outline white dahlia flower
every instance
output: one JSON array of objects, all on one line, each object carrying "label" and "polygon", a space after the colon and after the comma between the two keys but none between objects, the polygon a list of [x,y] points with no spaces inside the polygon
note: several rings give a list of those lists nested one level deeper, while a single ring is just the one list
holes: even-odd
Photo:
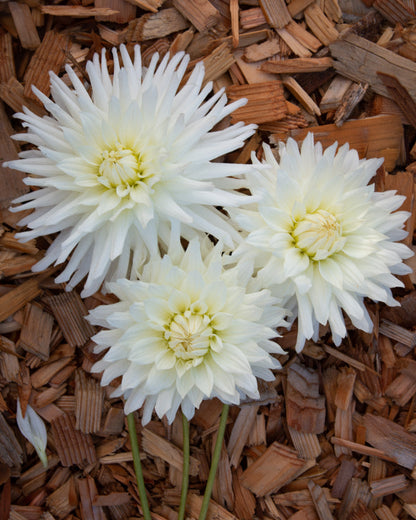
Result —
[{"label": "white dahlia flower", "polygon": [[256,281],[251,277],[252,269],[245,260],[230,269],[224,269],[220,245],[210,248],[201,255],[199,240],[192,240],[185,253],[179,245],[169,248],[169,254],[146,265],[140,281],[121,280],[109,284],[109,289],[120,299],[119,303],[99,307],[91,311],[88,318],[91,323],[107,328],[94,336],[97,353],[109,348],[103,358],[93,365],[92,372],[103,372],[101,384],[106,386],[115,378],[122,376],[120,385],[112,395],[125,397],[125,414],[143,407],[143,424],[149,422],[153,409],[161,419],[165,414],[169,422],[173,421],[179,406],[189,420],[203,399],[217,397],[224,402],[238,404],[241,397],[259,398],[256,377],[269,381],[275,379],[271,369],[280,368],[280,364],[270,353],[284,353],[278,344],[269,339],[277,336],[275,327],[286,324],[283,319],[285,312],[268,290],[256,290]]},{"label": "white dahlia flower", "polygon": [[253,156],[253,170],[247,177],[247,186],[260,200],[244,209],[233,209],[231,215],[245,232],[245,241],[236,249],[235,258],[246,255],[254,259],[258,278],[265,287],[273,287],[273,292],[282,297],[298,317],[297,351],[301,351],[307,338],[317,338],[319,324],[329,323],[335,344],[339,345],[346,332],[342,309],[349,316],[354,326],[365,331],[371,331],[372,323],[363,301],[364,296],[391,306],[399,305],[393,298],[390,288],[404,286],[393,274],[406,274],[412,270],[401,261],[413,255],[410,249],[398,241],[407,235],[402,226],[409,215],[403,211],[395,211],[402,205],[404,197],[396,195],[394,191],[375,192],[374,184],[368,184],[382,163],[382,159],[359,160],[357,152],[344,145],[336,153],[337,142],[322,152],[321,143],[314,144],[311,132],[304,141],[300,151],[296,142],[292,139],[279,147],[280,163],[276,161],[269,146],[264,145],[265,159],[262,164]]},{"label": "white dahlia flower", "polygon": [[222,130],[211,131],[216,124],[247,101],[241,100],[228,105],[222,90],[204,101],[212,90],[211,82],[202,88],[204,69],[202,63],[198,63],[187,81],[180,88],[190,57],[178,52],[170,61],[167,54],[157,67],[158,55],[153,56],[148,69],[142,68],[140,50],[136,45],[133,63],[125,47],[120,46],[123,63],[121,68],[117,50],[113,48],[114,74],[110,77],[104,51],[100,60],[97,53],[87,67],[92,93],[91,97],[73,70],[66,68],[74,89],[69,89],[63,81],[51,72],[51,89],[53,102],[35,88],[35,92],[51,115],[41,118],[26,109],[17,115],[29,131],[14,138],[34,144],[38,149],[22,152],[19,160],[11,161],[6,166],[31,174],[25,180],[26,184],[39,188],[17,199],[15,211],[35,209],[19,223],[31,229],[18,234],[21,240],[58,233],[44,258],[33,268],[39,272],[54,263],[59,264],[72,255],[65,269],[57,278],[57,282],[70,281],[68,289],[76,285],[88,274],[83,297],[97,291],[104,280],[114,280],[125,276],[135,278],[142,265],[168,243],[172,227],[179,227],[181,236],[189,240],[201,233],[209,233],[231,247],[239,237],[229,220],[215,206],[227,207],[240,205],[246,197],[234,190],[241,188],[241,180],[236,179],[248,166],[211,161],[242,146],[244,140],[253,133],[255,126],[239,123]]}]

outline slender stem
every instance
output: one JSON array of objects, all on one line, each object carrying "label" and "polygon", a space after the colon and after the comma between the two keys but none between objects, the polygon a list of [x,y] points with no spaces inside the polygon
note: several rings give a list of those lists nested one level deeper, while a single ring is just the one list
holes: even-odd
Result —
[{"label": "slender stem", "polygon": [[148,503],[141,464],[135,422],[133,413],[129,413],[127,417],[128,426],[131,444],[134,465],[137,481],[139,495],[143,512],[144,520],[151,520],[151,515]]},{"label": "slender stem", "polygon": [[180,504],[179,512],[178,516],[178,520],[184,520],[187,494],[188,490],[189,480],[190,451],[189,434],[189,423],[187,419],[182,412],[183,436],[183,467],[182,484]]},{"label": "slender stem", "polygon": [[205,520],[207,513],[210,499],[219,461],[222,446],[228,414],[229,409],[229,405],[224,404],[221,416],[218,432],[213,455],[209,474],[205,490],[203,501],[198,520]]}]

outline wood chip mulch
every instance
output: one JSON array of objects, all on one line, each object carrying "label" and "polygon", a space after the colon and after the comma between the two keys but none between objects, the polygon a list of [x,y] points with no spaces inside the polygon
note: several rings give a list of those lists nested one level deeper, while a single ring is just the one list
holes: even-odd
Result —
[{"label": "wood chip mulch", "polygon": [[[131,49],[139,41],[146,63],[156,50],[161,54],[186,50],[191,56],[190,68],[200,59],[205,63],[207,81],[213,80],[215,90],[225,86],[230,100],[247,97],[249,104],[233,113],[230,119],[259,124],[257,133],[230,160],[248,163],[251,151],[261,152],[261,139],[274,144],[291,136],[300,142],[310,130],[326,145],[348,142],[364,157],[385,157],[376,179],[377,189],[394,189],[407,197],[404,208],[411,212],[406,243],[412,248],[415,221],[416,125],[416,8],[414,0],[91,0],[48,3],[38,0],[0,1],[0,161],[17,158],[18,145],[8,137],[21,129],[11,115],[24,105],[39,114],[45,113],[30,89],[32,84],[49,95],[49,69],[65,78],[64,66],[68,63],[85,79],[85,63],[97,51],[124,43]],[[404,277],[405,288],[394,292],[402,306],[393,309],[367,302],[375,325],[373,335],[352,328],[339,349],[333,346],[327,329],[321,329],[322,342],[309,343],[300,355],[293,351],[297,330],[286,332],[280,344],[288,351],[273,384],[261,386],[261,400],[232,408],[208,518],[223,520],[331,520],[396,520],[416,517],[416,309],[415,274]],[[83,318],[89,309],[112,299],[99,293],[82,301],[77,290],[67,293],[52,281],[61,267],[34,275],[30,270],[49,246],[46,238],[20,245],[15,236],[21,216],[7,212],[10,201],[26,191],[21,174],[2,167],[0,175],[0,520],[122,520],[141,517],[129,442],[121,399],[109,399],[111,389],[103,389],[89,371],[96,358],[90,338],[94,330]],[[154,419],[145,429],[138,424],[145,478],[154,520],[176,520],[179,502],[182,460],[180,419],[171,425]],[[190,519],[198,516],[219,421],[221,402],[205,401],[191,422],[191,478],[187,514]],[[49,468],[45,471],[31,445],[20,435],[15,419],[17,395],[24,406],[28,401],[47,423]]]}]

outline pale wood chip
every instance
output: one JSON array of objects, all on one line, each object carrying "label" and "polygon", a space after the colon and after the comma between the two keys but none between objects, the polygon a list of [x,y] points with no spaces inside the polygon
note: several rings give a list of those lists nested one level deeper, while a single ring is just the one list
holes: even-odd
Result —
[{"label": "pale wood chip", "polygon": [[244,164],[248,163],[251,158],[251,154],[257,151],[261,143],[261,139],[259,134],[256,131],[244,145],[235,161],[235,162],[240,164]]},{"label": "pale wood chip", "polygon": [[[51,379],[73,360],[74,352],[74,348],[67,345],[60,349],[60,355],[59,359],[53,360],[52,359],[47,363],[42,366],[37,370],[31,374],[31,383],[34,388],[39,388],[44,385],[50,382]],[[55,350],[55,354],[57,353]]]},{"label": "pale wood chip", "polygon": [[342,20],[342,11],[338,0],[325,0],[324,5],[324,14],[331,20],[336,23],[341,22]]},{"label": "pale wood chip", "polygon": [[[239,520],[238,518],[224,508],[218,505],[214,500],[210,499],[206,520]],[[203,497],[195,494],[196,493],[189,493],[187,498],[186,511],[190,518],[198,518],[202,505]]]},{"label": "pale wood chip", "polygon": [[111,407],[108,411],[103,423],[100,433],[104,435],[120,435],[124,427],[124,421],[125,415],[123,409],[119,408]]},{"label": "pale wood chip", "polygon": [[63,466],[70,466],[74,464],[84,468],[87,464],[93,464],[96,460],[96,456],[94,446],[90,435],[75,429],[75,419],[72,415],[62,414],[51,421],[52,432],[57,453]]},{"label": "pale wood chip", "polygon": [[266,20],[262,10],[258,7],[241,11],[240,12],[240,24],[242,29],[245,30],[251,29],[265,24]]},{"label": "pale wood chip", "polygon": [[335,110],[339,107],[345,95],[352,83],[351,80],[340,75],[334,77],[322,98],[319,106],[322,113],[325,113],[330,111]]},{"label": "pale wood chip", "polygon": [[240,411],[237,418],[234,423],[233,427],[227,447],[228,452],[230,456],[230,462],[231,466],[236,467],[238,466],[242,452],[247,441],[250,431],[253,426],[258,410],[259,406],[243,406]]},{"label": "pale wood chip", "polygon": [[38,393],[34,394],[33,402],[33,406],[37,408],[42,408],[54,402],[66,393],[67,389],[67,384],[62,385],[57,387],[50,387],[43,391]]},{"label": "pale wood chip", "polygon": [[78,505],[78,499],[76,489],[74,476],[71,476],[67,481],[47,497],[46,502],[52,514],[57,516],[57,518],[62,519],[71,513]]},{"label": "pale wood chip", "polygon": [[292,20],[284,29],[301,45],[313,53],[317,52],[320,47],[322,47],[322,43],[315,36],[305,29],[303,25]]},{"label": "pale wood chip", "polygon": [[27,303],[31,301],[42,293],[42,290],[39,285],[40,277],[32,278],[23,283],[2,296],[0,296],[0,322],[10,316],[23,307]]},{"label": "pale wood chip", "polygon": [[[224,507],[232,508],[234,503],[234,495],[232,487],[232,477],[230,461],[228,454],[223,441],[221,449],[220,458],[218,465],[217,473],[212,492],[212,497],[216,502]],[[212,440],[212,450],[214,448],[217,436],[217,431]]]},{"label": "pale wood chip", "polygon": [[[46,476],[47,471],[56,467],[59,463],[59,459],[56,454],[48,455],[48,466],[46,469],[40,461],[33,465],[28,469],[22,473],[18,480],[18,484],[22,486],[29,483],[34,479],[42,475]],[[55,489],[51,480],[50,484],[52,485],[51,489]],[[60,469],[63,470],[63,468]]]},{"label": "pale wood chip", "polygon": [[409,433],[400,425],[386,418],[370,414],[366,414],[362,420],[366,428],[366,439],[368,443],[378,449],[383,451],[399,464],[409,469],[413,470],[416,463],[416,435]]},{"label": "pale wood chip", "polygon": [[[167,440],[157,435],[146,428],[142,429],[142,442],[143,450],[153,456],[157,456],[179,470],[182,470],[183,464],[183,455],[182,450],[171,443]],[[198,475],[199,461],[191,456],[190,459],[190,470],[189,468],[190,475]]]},{"label": "pale wood chip", "polygon": [[247,446],[257,446],[262,445],[267,446],[266,433],[266,421],[265,414],[261,413],[256,416],[254,423],[250,431],[247,442]]},{"label": "pale wood chip", "polygon": [[80,506],[81,514],[82,518],[88,518],[88,520],[106,520],[106,516],[101,506],[97,505],[93,505],[94,498],[98,494],[96,486],[94,480],[91,476],[87,475],[86,478],[77,480],[79,494],[80,500]]},{"label": "pale wood chip", "polygon": [[376,514],[378,519],[381,520],[400,520],[397,516],[393,514],[390,508],[386,505],[382,505],[381,507],[375,510],[375,514]]},{"label": "pale wood chip", "polygon": [[[273,496],[273,500],[277,505],[281,506],[301,508],[307,508],[311,507],[315,510],[311,494],[307,488],[296,491],[289,491],[284,493],[280,493]],[[328,502],[337,504],[339,501],[331,497],[330,493],[328,488],[324,488],[324,492],[326,496]]]},{"label": "pale wood chip", "polygon": [[351,479],[357,471],[357,467],[355,462],[351,459],[343,458],[331,490],[331,495],[335,498],[341,499],[342,498]]},{"label": "pale wood chip", "polygon": [[416,361],[409,359],[404,359],[404,364],[401,364],[401,373],[386,387],[385,394],[393,400],[398,406],[403,406],[414,397],[416,390],[416,373],[414,372],[416,368]]},{"label": "pale wood chip", "polygon": [[294,54],[302,58],[307,58],[312,56],[311,51],[300,41],[296,38],[288,28],[290,24],[287,27],[276,30],[278,34],[281,39]]},{"label": "pale wood chip", "polygon": [[51,15],[52,16],[61,16],[77,18],[100,17],[113,15],[118,14],[118,11],[110,8],[104,7],[86,7],[82,6],[70,5],[42,5],[40,8],[42,13]]},{"label": "pale wood chip", "polygon": [[207,84],[209,81],[213,81],[218,78],[223,74],[234,64],[236,60],[229,48],[228,44],[224,42],[212,51],[209,55],[205,57],[202,61],[204,65],[205,73],[203,84]]},{"label": "pale wood chip", "polygon": [[131,42],[138,42],[157,38],[161,38],[175,32],[189,28],[189,23],[176,8],[173,7],[160,10],[160,11],[154,14],[146,14],[130,22],[126,34],[126,41]]},{"label": "pale wood chip", "polygon": [[269,58],[279,53],[280,47],[279,40],[276,38],[272,38],[268,40],[259,44],[253,44],[246,47],[243,55],[242,56],[243,59],[248,62],[254,62]]},{"label": "pale wood chip", "polygon": [[290,482],[305,469],[306,461],[299,458],[297,452],[277,442],[273,442],[262,455],[245,470],[241,477],[241,483],[257,496],[263,496],[269,493],[275,493],[283,486]]},{"label": "pale wood chip", "polygon": [[171,45],[169,50],[171,55],[173,55],[181,51],[185,51],[193,39],[195,33],[195,29],[191,26],[187,30],[177,34]]},{"label": "pale wood chip", "polygon": [[350,405],[352,401],[354,386],[356,378],[356,371],[350,368],[348,368],[340,371],[338,375],[337,384],[337,388],[335,396],[335,406],[343,410],[347,410]]},{"label": "pale wood chip", "polygon": [[239,41],[239,5],[238,0],[230,0],[230,6],[231,26],[232,36],[233,48],[238,47]]},{"label": "pale wood chip", "polygon": [[[335,436],[341,439],[349,441],[353,441],[353,425],[352,420],[353,408],[353,404],[350,400],[348,407],[344,409],[338,407],[336,408],[334,430]],[[343,445],[335,444],[334,451],[336,456],[340,458],[343,454],[346,455],[351,455],[350,447]]]},{"label": "pale wood chip", "polygon": [[277,29],[285,27],[292,19],[286,4],[284,0],[259,0],[259,4],[262,10],[266,20],[268,24]]},{"label": "pale wood chip", "polygon": [[40,45],[32,57],[28,66],[25,72],[24,79],[25,84],[24,95],[30,99],[39,100],[32,90],[32,84],[47,96],[49,96],[50,90],[50,79],[48,74],[45,74],[45,71],[52,71],[57,75],[66,60],[65,51],[69,43],[68,37],[63,34],[52,31],[47,31]]},{"label": "pale wood chip", "polygon": [[320,520],[334,520],[324,493],[322,488],[311,480],[308,483],[308,488],[310,492],[317,512]]},{"label": "pale wood chip", "polygon": [[73,346],[83,346],[90,338],[95,333],[94,329],[84,317],[87,315],[87,310],[79,295],[75,290],[69,293],[64,293],[44,298],[45,302],[49,305],[54,315],[56,320],[60,326],[67,342]]},{"label": "pale wood chip", "polygon": [[380,449],[374,448],[345,439],[338,438],[332,437],[330,442],[336,445],[345,447],[351,450],[351,451],[365,455],[377,457],[390,462],[396,462],[396,459],[390,456],[384,451]]},{"label": "pale wood chip", "polygon": [[31,270],[31,269],[37,262],[41,258],[40,256],[36,258],[30,255],[17,255],[16,253],[0,251],[0,277],[9,277],[24,273]]},{"label": "pale wood chip", "polygon": [[[260,29],[260,30],[244,32],[239,34],[238,48],[244,48],[254,44],[271,38],[270,31],[265,29]],[[233,42],[232,35],[227,37],[217,38],[217,42],[226,42],[231,46]]]},{"label": "pale wood chip", "polygon": [[416,99],[416,63],[395,53],[352,33],[348,33],[336,41],[332,42],[330,46],[332,57],[335,58],[334,65],[335,69],[342,75],[357,82],[367,82],[375,92],[387,97],[391,98],[391,94],[377,73],[382,72],[394,77],[408,92],[413,99]]},{"label": "pale wood chip", "polygon": [[[42,116],[46,114],[45,109],[33,100],[24,96],[24,86],[15,77],[11,77],[6,83],[0,83],[0,98],[16,112],[21,112],[24,106],[28,108],[37,115]],[[16,175],[19,173],[23,174],[24,173],[15,171]]]},{"label": "pale wood chip", "polygon": [[289,3],[288,8],[288,10],[291,17],[294,17],[298,15],[304,11],[309,5],[315,1],[316,0],[293,0]]},{"label": "pale wood chip", "polygon": [[282,83],[302,105],[306,111],[313,115],[321,115],[319,107],[301,86],[294,78],[288,75],[282,75]]},{"label": "pale wood chip", "polygon": [[52,333],[53,324],[54,322],[53,317],[39,306],[35,304],[28,304],[25,309],[25,316],[22,326],[19,345],[27,351],[34,354],[44,361],[49,358],[49,351]]},{"label": "pale wood chip", "polygon": [[104,401],[104,389],[100,386],[99,382],[87,376],[83,370],[77,370],[75,376],[76,424],[76,428],[85,433],[95,433],[100,430],[101,419]]},{"label": "pale wood chip", "polygon": [[367,506],[371,498],[371,496],[367,482],[357,478],[352,478],[347,489],[342,501],[341,506],[339,510],[338,516],[339,520],[350,520],[352,511],[360,504]]},{"label": "pale wood chip", "polygon": [[187,19],[193,24],[198,31],[203,32],[209,31],[219,35],[225,32],[225,29],[222,23],[222,18],[219,11],[207,0],[195,0],[192,2],[185,0],[173,0],[174,7]]},{"label": "pale wood chip", "polygon": [[325,418],[325,398],[319,394],[319,380],[318,373],[297,363],[293,363],[288,370],[287,384],[285,394],[286,404],[287,422],[288,426],[301,432],[316,434],[324,432]]},{"label": "pale wood chip", "polygon": [[227,95],[232,102],[243,97],[247,99],[247,104],[239,108],[232,113],[231,118],[232,122],[243,121],[246,123],[256,123],[256,124],[283,119],[287,112],[287,110],[281,82],[277,80],[275,81],[258,83],[250,85],[236,85],[232,86],[227,89]]},{"label": "pale wood chip", "polygon": [[399,157],[401,144],[403,136],[403,127],[401,123],[400,117],[391,115],[381,115],[362,119],[346,121],[341,127],[337,127],[335,124],[310,127],[306,130],[292,130],[291,135],[298,141],[302,141],[306,136],[308,132],[313,132],[325,149],[336,141],[340,145],[349,143],[350,147],[357,150],[361,158],[384,157],[385,161],[384,163],[385,167],[388,171],[393,169]]},{"label": "pale wood chip", "polygon": [[385,18],[394,24],[398,23],[405,24],[411,19],[414,18],[414,14],[405,5],[401,0],[374,0],[373,7],[379,11]]},{"label": "pale wood chip", "polygon": [[[387,465],[385,461],[379,458],[375,457],[369,457],[368,481],[370,484],[374,481],[378,481],[385,478],[387,474]],[[381,506],[382,502],[382,497],[377,497],[373,495],[373,496],[369,504],[372,510],[376,509],[376,508]],[[364,430],[363,442],[365,442],[365,432]]]},{"label": "pale wood chip", "polygon": [[322,10],[317,3],[312,4],[305,9],[304,14],[306,23],[313,33],[324,45],[328,45],[337,39],[339,35],[338,31],[335,28],[333,23],[327,18]]},{"label": "pale wood chip", "polygon": [[15,343],[8,338],[4,336],[0,336],[0,372],[2,376],[6,381],[11,382],[21,383],[19,362],[18,360]]},{"label": "pale wood chip", "polygon": [[370,490],[373,496],[378,497],[395,493],[403,490],[407,488],[409,484],[409,482],[403,474],[401,474],[388,477],[379,480],[375,480],[370,483]]},{"label": "pale wood chip", "polygon": [[22,47],[26,49],[33,50],[40,46],[40,42],[39,36],[29,7],[26,3],[8,2],[8,4]]},{"label": "pale wood chip", "polygon": [[332,66],[332,59],[328,57],[323,58],[299,58],[280,60],[273,60],[267,61],[260,66],[261,70],[271,73],[280,74],[314,72],[322,71],[326,70]]},{"label": "pale wood chip", "polygon": [[368,83],[363,84],[361,83],[352,83],[348,88],[344,95],[341,103],[337,109],[334,116],[334,122],[337,126],[341,126],[344,122],[350,115],[354,109],[363,98],[368,88]]},{"label": "pale wood chip", "polygon": [[238,467],[235,473],[234,472],[232,483],[234,495],[234,511],[238,519],[249,519],[253,518],[256,506],[256,500],[254,495],[245,487],[241,483],[241,476],[243,471],[241,467]]},{"label": "pale wood chip", "polygon": [[219,419],[222,412],[223,404],[217,399],[213,399],[209,400],[204,400],[196,411],[195,415],[191,420],[192,424],[197,425],[205,431],[215,427],[219,423]]},{"label": "pale wood chip", "polygon": [[405,345],[413,348],[416,344],[416,333],[408,330],[401,326],[391,322],[387,320],[382,320],[379,326],[379,333],[384,335],[389,338],[399,342]]},{"label": "pale wood chip", "polygon": [[308,433],[301,431],[299,431],[289,426],[288,427],[290,437],[296,450],[302,458],[307,459],[316,459],[320,455],[322,450],[319,441],[318,436],[314,433]]},{"label": "pale wood chip", "polygon": [[110,28],[103,24],[98,24],[97,26],[99,31],[100,37],[105,41],[109,43],[114,46],[117,46],[127,41],[126,38],[126,30],[114,30]]},{"label": "pale wood chip", "polygon": [[8,249],[12,249],[19,252],[26,253],[33,255],[36,255],[40,250],[36,247],[35,240],[33,239],[25,243],[21,243],[15,236],[15,233],[9,232],[5,232],[0,238],[0,247],[6,248]]}]

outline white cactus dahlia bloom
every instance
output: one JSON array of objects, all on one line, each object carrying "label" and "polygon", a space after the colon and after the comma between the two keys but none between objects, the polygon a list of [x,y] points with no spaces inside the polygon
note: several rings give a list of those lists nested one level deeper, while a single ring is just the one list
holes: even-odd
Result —
[{"label": "white cactus dahlia bloom", "polygon": [[190,57],[178,52],[170,61],[168,54],[157,67],[158,55],[153,56],[148,69],[142,68],[140,50],[136,45],[133,63],[125,47],[120,46],[123,63],[120,67],[117,49],[113,49],[114,73],[110,78],[104,51],[100,60],[97,54],[87,66],[92,92],[91,97],[70,66],[66,69],[73,86],[69,89],[63,81],[51,72],[51,90],[54,101],[33,89],[51,115],[42,118],[25,109],[17,115],[28,129],[28,133],[17,135],[16,139],[34,144],[38,149],[20,153],[20,159],[6,163],[9,167],[31,174],[25,180],[26,184],[39,188],[17,199],[15,211],[35,209],[19,223],[31,229],[18,234],[22,241],[54,233],[58,234],[42,260],[33,269],[39,271],[54,263],[58,264],[72,257],[57,282],[70,281],[68,290],[88,276],[82,296],[89,295],[98,290],[103,281],[127,276],[135,278],[142,265],[168,243],[172,226],[179,227],[181,236],[189,240],[201,233],[209,233],[231,246],[239,237],[229,220],[215,206],[229,207],[241,204],[246,197],[235,191],[241,187],[241,180],[234,178],[245,171],[246,166],[211,161],[242,146],[244,140],[253,133],[255,126],[239,123],[219,131],[211,131],[216,124],[247,100],[241,100],[228,105],[225,94],[220,91],[205,101],[212,88],[211,82],[203,87],[204,71],[202,63],[198,63],[187,81],[180,88]]},{"label": "white cactus dahlia bloom", "polygon": [[161,419],[165,414],[169,422],[173,421],[179,406],[189,420],[203,399],[217,397],[224,402],[238,404],[242,396],[259,397],[256,377],[269,381],[275,379],[271,369],[280,368],[280,364],[270,353],[284,353],[278,344],[269,339],[277,336],[275,327],[286,324],[283,319],[285,312],[268,290],[258,290],[251,276],[252,268],[244,261],[229,269],[224,269],[220,244],[201,254],[200,240],[192,240],[185,253],[179,245],[169,248],[169,255],[146,264],[140,281],[121,280],[109,284],[109,288],[120,299],[119,303],[98,307],[90,312],[88,319],[91,323],[107,328],[92,337],[97,344],[96,352],[107,351],[103,358],[92,366],[92,372],[103,372],[101,384],[106,386],[115,378],[122,376],[120,385],[112,396],[124,396],[126,415],[144,405],[143,424],[149,422],[153,409]]},{"label": "white cactus dahlia bloom", "polygon": [[236,249],[235,258],[245,255],[253,258],[258,271],[257,275],[264,287],[273,287],[273,292],[283,297],[298,317],[298,335],[296,350],[301,351],[307,338],[317,337],[319,325],[329,323],[335,344],[339,345],[346,332],[342,309],[349,316],[354,326],[365,331],[371,331],[372,323],[363,301],[365,296],[392,306],[399,305],[392,297],[391,288],[404,286],[393,274],[406,274],[412,270],[401,261],[413,254],[407,246],[397,242],[407,235],[402,226],[409,214],[403,211],[395,211],[402,205],[404,197],[396,195],[394,191],[375,192],[374,184],[368,184],[382,163],[382,159],[359,160],[357,152],[344,145],[336,153],[337,142],[323,152],[320,142],[314,145],[313,134],[309,132],[300,150],[293,138],[279,147],[280,163],[276,161],[269,146],[264,145],[265,159],[262,164],[253,156],[253,170],[247,177],[247,186],[260,200],[247,208],[232,210],[232,216],[245,232],[245,241]]}]

